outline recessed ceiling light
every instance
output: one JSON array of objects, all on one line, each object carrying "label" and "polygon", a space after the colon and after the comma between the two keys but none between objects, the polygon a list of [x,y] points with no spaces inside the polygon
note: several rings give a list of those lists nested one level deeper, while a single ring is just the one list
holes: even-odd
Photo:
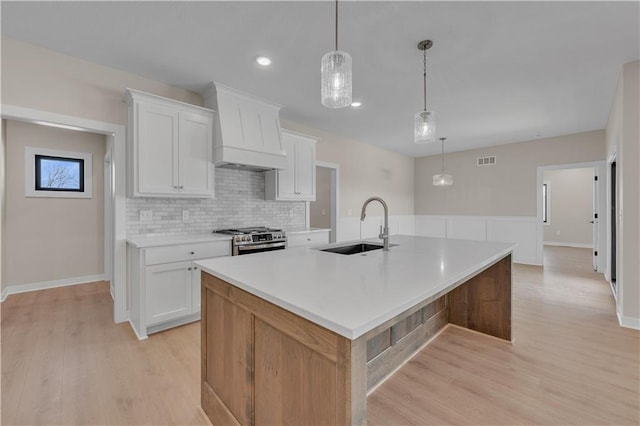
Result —
[{"label": "recessed ceiling light", "polygon": [[361,106],[362,104],[363,103],[359,101],[355,101],[351,103],[351,106],[356,108]]},{"label": "recessed ceiling light", "polygon": [[270,58],[264,56],[260,56],[256,58],[256,62],[260,65],[262,66],[266,66],[270,65],[272,61],[271,60]]}]

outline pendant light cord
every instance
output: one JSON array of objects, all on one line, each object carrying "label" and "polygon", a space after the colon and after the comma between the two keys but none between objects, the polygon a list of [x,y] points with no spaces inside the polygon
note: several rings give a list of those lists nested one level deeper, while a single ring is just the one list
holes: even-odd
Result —
[{"label": "pendant light cord", "polygon": [[440,138],[441,142],[442,149],[441,150],[441,174],[444,174],[444,141],[447,139],[445,138]]},{"label": "pendant light cord", "polygon": [[426,49],[424,49],[423,52],[424,56],[423,57],[423,67],[424,65],[423,71],[424,69],[423,77],[424,87],[423,85],[424,91],[424,98],[423,96],[424,102],[424,109],[425,113],[427,111],[426,100],[427,89],[426,86],[426,79],[427,75],[426,70]]},{"label": "pendant light cord", "polygon": [[335,3],[335,51],[338,51],[338,0],[336,0]]}]

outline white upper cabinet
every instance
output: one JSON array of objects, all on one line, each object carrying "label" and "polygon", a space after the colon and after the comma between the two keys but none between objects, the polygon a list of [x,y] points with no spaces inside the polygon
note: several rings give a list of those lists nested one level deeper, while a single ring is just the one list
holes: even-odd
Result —
[{"label": "white upper cabinet", "polygon": [[316,184],[315,180],[316,174],[315,161],[316,145],[317,139],[307,135],[282,129],[282,136],[283,145],[287,154],[287,163],[285,169],[269,171],[265,173],[265,199],[270,200],[307,201],[315,201],[316,197],[315,188]]},{"label": "white upper cabinet", "polygon": [[204,94],[205,104],[218,112],[214,150],[214,161],[215,165],[234,164],[244,165],[252,169],[264,170],[284,168],[286,160],[281,138],[281,132],[279,118],[279,106],[270,102],[228,87],[218,83],[213,83]]},{"label": "white upper cabinet", "polygon": [[208,198],[214,196],[213,132],[214,111],[204,108],[168,99],[134,90],[128,89],[125,94],[125,100],[129,106],[127,135],[129,170],[129,192],[131,196],[157,197]]}]

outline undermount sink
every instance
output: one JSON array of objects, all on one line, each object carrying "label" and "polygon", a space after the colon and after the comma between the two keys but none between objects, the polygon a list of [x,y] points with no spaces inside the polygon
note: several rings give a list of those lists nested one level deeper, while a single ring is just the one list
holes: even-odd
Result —
[{"label": "undermount sink", "polygon": [[[323,249],[319,250],[322,251],[329,252],[338,254],[349,255],[367,252],[369,251],[382,249],[384,247],[381,245],[366,243],[356,243],[358,244],[353,244]],[[396,244],[391,244],[392,247]]]}]

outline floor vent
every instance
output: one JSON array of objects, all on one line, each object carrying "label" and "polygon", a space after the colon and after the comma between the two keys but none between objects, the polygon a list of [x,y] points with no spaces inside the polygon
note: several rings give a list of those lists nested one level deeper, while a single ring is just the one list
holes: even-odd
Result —
[{"label": "floor vent", "polygon": [[482,157],[477,159],[477,166],[481,166],[494,165],[496,164],[496,158],[495,156],[491,156],[489,157]]}]

